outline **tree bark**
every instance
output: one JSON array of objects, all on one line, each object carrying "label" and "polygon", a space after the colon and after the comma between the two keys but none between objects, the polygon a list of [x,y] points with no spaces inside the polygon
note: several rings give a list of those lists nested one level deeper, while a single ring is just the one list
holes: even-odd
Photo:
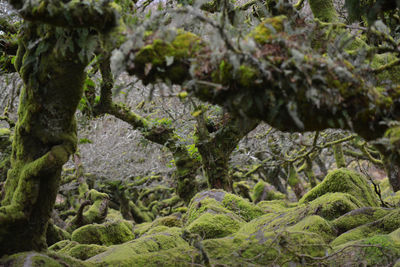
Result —
[{"label": "tree bark", "polygon": [[210,188],[222,189],[231,192],[232,190],[232,182],[229,173],[229,161],[231,153],[237,146],[241,139],[254,129],[259,124],[258,120],[244,120],[240,117],[233,117],[227,113],[222,116],[219,128],[215,133],[211,133],[208,128],[203,114],[196,117],[197,123],[197,132],[196,134],[198,138],[196,145],[201,156],[202,164],[207,176],[208,184]]},{"label": "tree bark", "polygon": [[[9,170],[5,186],[5,194],[0,206],[0,255],[29,250],[42,250],[47,247],[45,237],[48,223],[58,191],[62,167],[69,157],[75,151],[77,141],[75,120],[74,115],[82,93],[83,82],[85,77],[84,69],[86,65],[77,60],[77,54],[69,53],[63,56],[54,48],[57,40],[53,34],[54,28],[34,25],[27,23],[23,29],[16,60],[16,68],[19,72],[24,82],[24,87],[20,95],[20,101],[18,114],[19,118],[16,126],[11,157],[11,169]],[[31,40],[36,40],[43,37],[42,42],[35,46],[29,45]],[[37,33],[47,31],[46,38]]]}]

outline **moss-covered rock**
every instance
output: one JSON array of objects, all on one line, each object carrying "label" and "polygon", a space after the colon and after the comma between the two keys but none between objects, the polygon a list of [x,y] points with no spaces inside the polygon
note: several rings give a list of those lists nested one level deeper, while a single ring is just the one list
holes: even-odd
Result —
[{"label": "moss-covered rock", "polygon": [[400,205],[400,191],[395,192],[397,193],[393,193],[384,199],[384,201],[388,203],[392,206],[395,207],[399,207]]},{"label": "moss-covered rock", "polygon": [[63,267],[67,266],[82,267],[90,267],[94,265],[81,261],[65,255],[50,252],[46,253],[42,253],[30,251],[31,252],[26,252],[14,254],[10,256],[6,256],[0,259],[0,266],[17,267],[22,267],[26,266],[33,267]]},{"label": "moss-covered rock", "polygon": [[400,243],[390,235],[378,234],[370,237],[355,241],[348,242],[334,248],[333,252],[338,254],[328,259],[327,265],[342,266],[346,265],[347,266],[393,266],[396,261],[400,256]]},{"label": "moss-covered rock", "polygon": [[313,215],[317,215],[327,220],[333,220],[348,212],[362,207],[361,203],[351,195],[343,193],[329,193],[307,204],[300,205],[296,207],[290,208],[280,212],[266,214],[255,219],[244,225],[239,229],[238,234],[255,234],[260,231],[265,232],[271,232],[286,228],[295,225],[308,216]]},{"label": "moss-covered rock", "polygon": [[313,200],[327,193],[331,192],[337,192],[348,193],[356,198],[366,206],[379,206],[379,203],[377,197],[370,186],[365,178],[360,174],[353,171],[346,169],[342,168],[330,172],[321,183],[307,193],[300,199],[299,203],[305,203]]},{"label": "moss-covered rock", "polygon": [[370,223],[364,224],[348,231],[342,234],[332,241],[331,246],[338,246],[346,243],[352,241],[360,240],[364,238],[368,238],[375,235],[380,234],[388,234],[394,231],[400,227],[400,210],[397,209],[392,211],[383,217]]},{"label": "moss-covered rock", "polygon": [[261,181],[260,181],[254,186],[253,191],[253,193],[252,198],[254,203],[257,203],[261,201],[267,200],[276,200],[285,199],[286,197],[283,193],[277,192],[273,186],[265,182]]},{"label": "moss-covered rock", "polygon": [[281,212],[293,207],[297,206],[297,203],[291,203],[287,201],[283,200],[273,200],[269,201],[262,201],[258,203],[256,205],[262,209],[264,213],[277,212]]},{"label": "moss-covered rock", "polygon": [[386,215],[392,211],[390,209],[375,207],[362,207],[364,208],[357,209],[345,214],[342,216],[332,221],[333,226],[337,229],[339,234],[343,233],[350,230],[362,225],[368,223],[378,220]]},{"label": "moss-covered rock", "polygon": [[328,243],[334,239],[337,235],[337,232],[330,222],[317,215],[310,215],[312,216],[308,216],[296,224],[292,226],[287,228],[288,231],[302,231],[311,232],[320,235],[326,243]]},{"label": "moss-covered rock", "polygon": [[190,224],[204,213],[209,212],[216,214],[228,214],[232,217],[236,217],[240,220],[249,221],[264,214],[262,210],[257,206],[247,200],[233,194],[231,194],[221,190],[211,190],[199,193],[193,198],[189,206],[189,209],[185,217],[186,221],[186,226]]},{"label": "moss-covered rock", "polygon": [[198,234],[204,239],[223,237],[234,233],[238,231],[241,226],[245,221],[240,220],[239,221],[237,217],[233,217],[228,214],[220,214],[204,213],[190,224],[186,228],[189,232]]},{"label": "moss-covered rock", "polygon": [[139,238],[123,244],[110,247],[107,251],[93,257],[88,260],[88,262],[94,263],[98,266],[171,266],[188,266],[197,258],[199,258],[199,253],[182,238],[182,229],[176,228],[170,228],[165,232],[160,232],[148,235],[145,235]]},{"label": "moss-covered rock", "polygon": [[108,246],[116,244],[120,244],[128,241],[134,239],[134,236],[132,230],[132,226],[130,222],[126,221],[119,221],[102,224],[92,224],[84,226],[75,230],[72,234],[72,240],[78,242],[82,244],[93,244],[104,245]]},{"label": "moss-covered rock", "polygon": [[163,217],[158,218],[152,222],[139,224],[135,225],[133,231],[136,237],[139,237],[146,233],[152,229],[159,226],[174,227],[182,227],[183,225],[180,213],[176,213],[171,215]]},{"label": "moss-covered rock", "polygon": [[49,246],[49,250],[67,255],[81,260],[85,260],[103,252],[107,250],[107,247],[93,244],[80,244],[77,242],[68,240],[64,240],[57,243],[50,247]]},{"label": "moss-covered rock", "polygon": [[306,265],[308,258],[299,255],[308,255],[312,257],[322,257],[328,248],[323,239],[317,234],[309,232],[291,232],[283,230],[274,232],[258,232],[254,234],[237,234],[232,237],[231,236],[217,239],[209,239],[202,242],[212,265],[217,266],[223,265],[234,266],[259,266],[280,266],[292,262],[293,264]]}]

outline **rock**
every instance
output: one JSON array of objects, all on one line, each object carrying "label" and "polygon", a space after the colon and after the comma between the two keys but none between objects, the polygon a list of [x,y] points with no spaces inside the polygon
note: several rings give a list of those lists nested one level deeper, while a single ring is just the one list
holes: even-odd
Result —
[{"label": "rock", "polygon": [[101,224],[94,224],[86,225],[77,229],[73,232],[71,237],[72,241],[75,241],[82,244],[95,244],[108,246],[112,245],[119,244],[132,240],[134,237],[132,230],[132,226],[130,222],[126,221],[117,221]]},{"label": "rock", "polygon": [[358,201],[362,202],[364,206],[370,206],[374,207],[379,206],[379,202],[377,197],[368,183],[364,176],[360,174],[353,171],[346,169],[342,168],[330,172],[323,181],[307,193],[301,198],[299,202],[300,204],[309,202],[319,197],[328,193],[337,192],[347,193],[355,197]]}]

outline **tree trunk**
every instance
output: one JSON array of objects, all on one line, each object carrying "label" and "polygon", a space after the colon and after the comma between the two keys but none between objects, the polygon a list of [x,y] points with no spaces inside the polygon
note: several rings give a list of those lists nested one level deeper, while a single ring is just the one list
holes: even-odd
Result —
[{"label": "tree trunk", "polygon": [[[39,26],[26,23],[16,59],[16,68],[19,72],[25,85],[21,93],[18,115],[19,117],[12,146],[11,165],[5,185],[5,194],[1,204],[0,213],[0,255],[30,250],[41,250],[46,249],[46,231],[58,190],[62,166],[77,147],[76,124],[74,116],[77,106],[82,95],[83,82],[85,77],[84,70],[86,64],[80,62],[77,57],[79,50],[75,48],[75,53],[68,52],[64,55],[54,48],[58,38],[54,34],[54,28],[47,25]],[[68,30],[65,35],[74,35],[72,31]],[[31,40],[41,40],[35,43]]]},{"label": "tree trunk", "polygon": [[384,163],[386,171],[390,184],[391,185],[394,192],[399,191],[400,189],[400,158],[397,154],[392,154],[391,156],[387,157],[384,158]]},{"label": "tree trunk", "polygon": [[231,114],[226,113],[221,118],[219,124],[221,125],[219,129],[214,129],[214,127],[207,127],[206,119],[203,114],[196,117],[197,123],[197,139],[196,146],[201,156],[204,169],[208,180],[208,184],[210,188],[222,189],[231,192],[232,190],[232,182],[229,173],[229,159],[232,152],[237,146],[242,138],[245,136],[257,126],[259,122],[256,120],[245,120],[239,117],[231,117]]}]

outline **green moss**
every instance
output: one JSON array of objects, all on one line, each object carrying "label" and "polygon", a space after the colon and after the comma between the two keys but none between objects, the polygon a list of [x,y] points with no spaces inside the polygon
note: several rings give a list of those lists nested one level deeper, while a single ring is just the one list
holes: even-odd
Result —
[{"label": "green moss", "polygon": [[106,193],[102,193],[94,189],[91,189],[91,190],[87,192],[87,197],[85,198],[94,202],[98,200],[109,199],[109,197]]},{"label": "green moss", "polygon": [[258,203],[257,202],[257,206],[261,208],[264,213],[268,213],[272,212],[274,213],[278,212],[282,212],[288,209],[297,205],[296,203],[288,203],[287,201],[283,200],[273,200],[269,201],[262,201]]},{"label": "green moss", "polygon": [[285,199],[286,197],[285,195],[273,189],[275,188],[269,184],[264,182],[265,181],[260,181],[254,186],[253,190],[253,194],[252,196],[253,202],[257,203],[264,200],[276,200]]},{"label": "green moss", "polygon": [[50,247],[49,246],[49,250],[51,250],[55,252],[67,255],[81,260],[85,260],[103,252],[107,250],[107,247],[93,244],[80,244],[77,242],[68,240],[64,240],[57,243]]},{"label": "green moss", "polygon": [[399,207],[400,205],[400,191],[398,191],[392,195],[389,196],[384,199],[384,201],[395,207]]},{"label": "green moss", "polygon": [[360,174],[353,171],[341,168],[337,170],[331,171],[320,184],[307,193],[300,199],[299,203],[303,203],[308,202],[317,198],[329,192],[341,192],[351,194],[366,206],[379,206],[379,203],[377,197],[373,191],[364,177]]},{"label": "green moss", "polygon": [[308,216],[313,215],[317,215],[327,220],[332,220],[352,210],[362,207],[362,204],[358,202],[355,198],[348,194],[340,193],[329,193],[307,204],[300,205],[296,207],[288,208],[282,211],[278,211],[274,213],[269,213],[255,219],[245,224],[239,229],[238,234],[255,234],[263,231],[264,233],[274,231],[295,225]]},{"label": "green moss", "polygon": [[110,209],[109,207],[107,214],[107,216],[105,220],[106,221],[110,222],[113,221],[119,221],[124,219],[121,213],[121,212],[118,211],[114,209]]},{"label": "green moss", "polygon": [[172,215],[158,218],[152,222],[144,223],[135,225],[134,229],[134,233],[136,237],[137,237],[141,236],[149,231],[154,228],[159,227],[157,226],[174,227],[182,227],[183,225],[180,215],[176,214]]},{"label": "green moss", "polygon": [[391,127],[385,132],[384,137],[389,139],[390,145],[394,147],[398,147],[400,144],[400,126],[393,126],[395,127]]},{"label": "green moss", "polygon": [[95,256],[88,260],[88,262],[96,263],[99,266],[156,266],[155,262],[160,263],[160,256],[163,256],[162,265],[175,265],[172,263],[183,261],[182,266],[187,263],[192,254],[196,254],[181,237],[182,233],[182,230],[178,228],[170,228],[165,232],[160,232],[149,235],[145,235],[139,238],[123,244],[110,247],[107,251]]},{"label": "green moss", "polygon": [[10,137],[11,133],[11,131],[7,128],[0,128],[0,138],[3,138],[1,137],[6,136],[8,138]]},{"label": "green moss", "polygon": [[379,181],[379,185],[381,192],[382,197],[385,201],[386,198],[390,196],[394,193],[392,189],[388,178],[387,177]]},{"label": "green moss", "polygon": [[249,221],[260,216],[264,214],[262,210],[257,206],[247,200],[233,194],[227,193],[226,193],[222,201],[223,206],[237,215],[241,217],[244,221]]},{"label": "green moss", "polygon": [[186,59],[198,52],[203,46],[199,37],[191,33],[180,30],[178,30],[175,37],[172,42],[169,43],[159,39],[154,40],[151,45],[144,46],[136,55],[134,60],[135,68],[139,68],[142,73],[145,80],[151,78],[152,74],[151,70],[159,68],[163,69],[168,66],[167,71],[163,74],[157,73],[157,75],[164,75],[169,78],[172,82],[177,83],[187,76],[187,65],[180,60]]},{"label": "green moss", "polygon": [[284,266],[289,262],[296,264],[307,265],[307,258],[302,258],[297,255],[303,254],[318,257],[323,256],[328,247],[325,244],[319,235],[308,232],[292,232],[281,230],[281,231],[251,234],[237,234],[232,237],[204,240],[203,244],[209,258],[212,266],[228,265],[229,266],[247,266],[251,265],[258,266]]},{"label": "green moss", "polygon": [[0,266],[21,267],[25,266],[36,267],[63,267],[67,266],[82,267],[88,267],[93,266],[92,264],[83,262],[79,260],[72,258],[68,256],[55,254],[54,252],[42,253],[30,251],[31,252],[26,252],[10,255],[12,256],[6,256],[0,259]]},{"label": "green moss", "polygon": [[312,216],[308,216],[296,224],[292,226],[287,228],[288,231],[302,231],[311,232],[320,235],[326,243],[328,243],[334,239],[336,237],[337,233],[336,229],[333,227],[331,223],[319,216],[315,215],[310,215]]},{"label": "green moss", "polygon": [[247,36],[253,38],[258,44],[262,45],[269,42],[271,40],[275,37],[277,33],[282,32],[284,29],[284,23],[287,19],[287,17],[282,15],[283,16],[278,16],[264,19],[258,26],[254,28],[250,34]]},{"label": "green moss", "polygon": [[[388,70],[380,72],[377,76],[378,80],[381,81],[389,81],[396,84],[400,83],[399,72],[400,72],[400,68],[399,66],[395,66],[393,67],[388,69]],[[371,62],[371,67],[375,69],[379,69],[379,68],[388,64],[396,60],[396,56],[390,53],[386,53],[384,54],[375,54]],[[388,101],[392,102],[392,99],[389,98]]]},{"label": "green moss", "polygon": [[335,247],[335,251],[341,251],[341,253],[335,257],[331,258],[330,263],[336,266],[349,265],[353,266],[358,265],[361,261],[366,266],[393,266],[400,255],[400,243],[390,235],[385,235],[379,234],[358,240],[346,243],[339,246]]},{"label": "green moss", "polygon": [[123,243],[128,241],[134,239],[134,236],[131,229],[131,223],[124,221],[119,221],[117,222],[113,222],[102,224],[92,224],[84,226],[75,230],[72,234],[72,240],[78,242],[82,244],[93,244],[104,245],[109,246],[110,245]]},{"label": "green moss", "polygon": [[237,219],[237,217],[232,217],[227,214],[213,214],[208,212],[203,214],[186,227],[189,232],[198,234],[204,239],[223,237],[237,232],[243,223],[243,221]]},{"label": "green moss", "polygon": [[368,223],[375,221],[383,217],[391,212],[391,210],[383,208],[375,207],[362,207],[364,208],[357,209],[345,214],[331,222],[337,229],[339,233],[343,233],[350,230],[362,225]]},{"label": "green moss", "polygon": [[388,234],[394,231],[400,227],[400,210],[396,209],[391,211],[390,213],[379,219],[370,223],[362,225],[358,227],[348,231],[344,233],[335,239],[332,243],[333,246],[337,246],[348,242],[370,237],[377,234]]}]

